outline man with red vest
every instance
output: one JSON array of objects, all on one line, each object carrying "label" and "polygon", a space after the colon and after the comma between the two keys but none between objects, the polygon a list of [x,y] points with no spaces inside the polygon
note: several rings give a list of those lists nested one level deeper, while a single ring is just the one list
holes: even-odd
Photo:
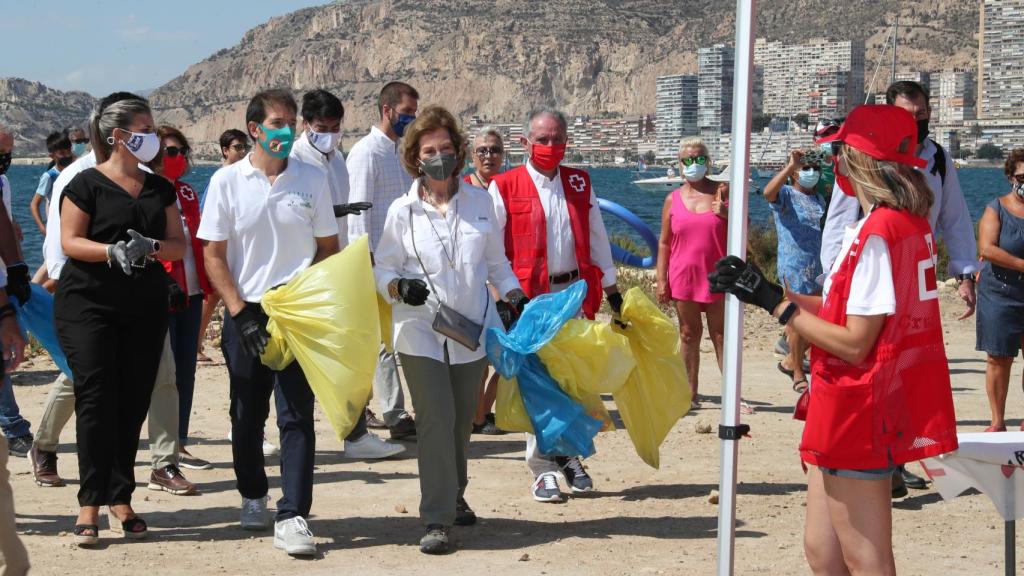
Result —
[{"label": "man with red vest", "polygon": [[[561,166],[568,138],[566,117],[555,109],[543,107],[531,111],[524,126],[523,146],[529,158],[526,164],[493,177],[488,189],[494,200],[497,223],[504,228],[507,255],[523,290],[531,298],[544,293],[560,291],[579,279],[587,281],[588,291],[583,306],[583,314],[592,320],[601,304],[603,290],[614,313],[620,313],[622,300],[616,285],[616,271],[607,234],[589,176],[585,171]],[[593,483],[577,455],[547,455],[540,453],[534,435],[527,434],[526,461],[535,477],[532,489],[534,499],[541,502],[560,502],[564,500],[556,478],[561,474],[574,493],[593,490]]]}]

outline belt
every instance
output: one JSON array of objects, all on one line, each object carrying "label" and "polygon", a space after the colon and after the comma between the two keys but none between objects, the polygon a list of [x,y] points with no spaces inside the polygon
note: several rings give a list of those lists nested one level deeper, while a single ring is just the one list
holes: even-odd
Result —
[{"label": "belt", "polygon": [[579,278],[579,270],[577,269],[569,272],[562,273],[549,276],[549,284],[565,284],[570,282]]},{"label": "belt", "polygon": [[1024,281],[1024,273],[1010,270],[993,266],[991,270],[993,277],[1006,284],[1015,285],[1021,285]]}]

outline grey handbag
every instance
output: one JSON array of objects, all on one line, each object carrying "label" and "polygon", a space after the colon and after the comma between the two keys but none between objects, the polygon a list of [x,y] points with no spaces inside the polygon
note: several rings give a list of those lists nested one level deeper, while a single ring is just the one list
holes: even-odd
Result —
[{"label": "grey handbag", "polygon": [[[423,265],[416,246],[413,225],[413,217],[412,204],[409,208],[410,224],[410,232],[414,253],[418,261],[432,292],[438,297],[439,306],[431,327],[437,332],[461,344],[471,351],[476,351],[479,347],[479,340],[483,329],[483,325],[472,321],[457,311],[441,302],[439,294],[433,284],[428,273]],[[488,303],[485,298],[485,305],[484,314],[486,319],[487,306]]]}]

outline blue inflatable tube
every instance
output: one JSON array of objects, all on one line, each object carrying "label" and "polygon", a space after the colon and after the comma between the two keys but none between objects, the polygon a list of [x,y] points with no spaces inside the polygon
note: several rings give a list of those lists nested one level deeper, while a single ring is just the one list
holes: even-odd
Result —
[{"label": "blue inflatable tube", "polygon": [[620,263],[631,266],[643,268],[652,268],[656,265],[658,250],[658,240],[652,231],[638,216],[619,204],[599,197],[599,208],[621,219],[631,226],[641,237],[646,242],[652,254],[646,258],[628,251],[621,247],[614,244],[611,245],[613,258]]}]

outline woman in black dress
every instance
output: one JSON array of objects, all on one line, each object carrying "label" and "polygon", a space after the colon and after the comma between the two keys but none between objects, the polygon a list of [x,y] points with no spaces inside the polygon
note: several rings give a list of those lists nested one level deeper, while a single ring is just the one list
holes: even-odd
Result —
[{"label": "woman in black dress", "polygon": [[65,188],[61,206],[61,245],[69,259],[60,278],[54,309],[58,336],[74,376],[77,441],[81,485],[78,494],[81,509],[73,532],[79,546],[97,544],[99,506],[109,505],[112,528],[133,539],[146,536],[147,525],[131,508],[131,496],[135,487],[134,466],[141,426],[146,416],[168,325],[168,277],[157,259],[172,261],[181,259],[186,248],[174,187],[161,177],[143,171],[138,164],[152,161],[161,148],[150,110],[143,100],[125,100],[111,105],[92,118],[92,143],[99,165],[77,175]]}]

